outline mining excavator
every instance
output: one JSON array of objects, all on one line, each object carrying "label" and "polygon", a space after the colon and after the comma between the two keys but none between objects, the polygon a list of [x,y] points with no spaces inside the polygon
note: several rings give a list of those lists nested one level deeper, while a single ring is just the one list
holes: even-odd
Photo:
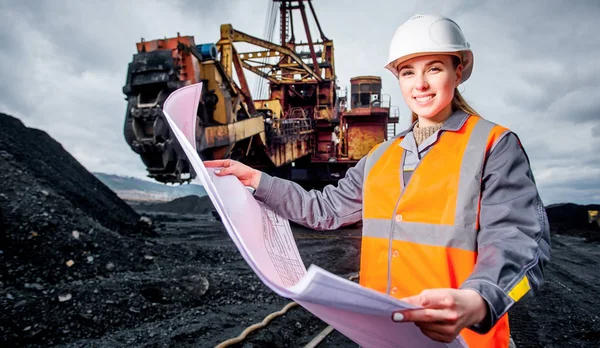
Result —
[{"label": "mining excavator", "polygon": [[[381,78],[377,76],[358,76],[351,79],[350,104],[347,96],[337,84],[333,41],[324,34],[310,0],[272,0],[265,40],[235,30],[229,23],[220,26],[220,39],[215,43],[196,44],[193,36],[181,36],[147,41],[143,39],[136,44],[137,52],[129,64],[126,83],[123,89],[127,102],[124,135],[132,150],[139,154],[151,178],[164,183],[187,183],[196,176],[164,119],[161,107],[170,93],[184,86],[201,82],[203,90],[198,109],[196,127],[196,144],[198,153],[203,160],[232,158],[271,174],[295,181],[308,188],[317,188],[337,181],[375,145],[394,133],[398,118],[397,108],[393,108],[389,96],[382,93]],[[265,99],[253,99],[244,71],[250,71],[258,76],[259,91],[268,88]],[[299,11],[306,42],[297,42],[293,24]],[[321,39],[313,40],[308,19],[309,9]],[[280,25],[280,44],[271,43],[277,17]],[[238,52],[237,43],[253,47],[250,51]]]}]

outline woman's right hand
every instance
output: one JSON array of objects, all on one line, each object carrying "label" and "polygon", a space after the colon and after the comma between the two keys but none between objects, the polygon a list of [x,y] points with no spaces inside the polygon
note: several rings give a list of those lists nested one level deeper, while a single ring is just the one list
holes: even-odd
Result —
[{"label": "woman's right hand", "polygon": [[203,161],[204,167],[223,168],[215,171],[216,176],[235,175],[243,185],[249,186],[256,190],[259,184],[262,172],[237,161],[229,159],[224,160],[217,160]]}]

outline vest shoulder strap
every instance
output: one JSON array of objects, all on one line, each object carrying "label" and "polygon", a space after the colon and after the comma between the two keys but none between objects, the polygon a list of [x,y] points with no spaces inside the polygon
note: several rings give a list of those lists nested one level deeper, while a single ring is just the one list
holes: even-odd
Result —
[{"label": "vest shoulder strap", "polygon": [[371,149],[367,155],[364,171],[364,178],[368,174],[374,165],[389,148],[395,143],[399,143],[401,140],[401,138],[393,138],[377,145]]}]

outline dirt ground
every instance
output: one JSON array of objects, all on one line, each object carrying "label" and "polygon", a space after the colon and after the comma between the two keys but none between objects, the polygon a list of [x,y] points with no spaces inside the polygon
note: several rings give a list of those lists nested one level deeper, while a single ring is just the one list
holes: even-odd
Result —
[{"label": "dirt ground", "polygon": [[[128,205],[88,172],[45,133],[25,127],[16,119],[0,114],[0,311],[0,347],[212,347],[230,338],[236,337],[247,327],[264,319],[268,314],[280,310],[291,301],[277,295],[261,283],[242,258],[219,221],[206,208],[210,204],[206,199],[177,201],[178,209],[162,212],[148,206]],[[509,314],[517,347],[600,347],[600,247],[597,228],[585,224],[575,226],[568,220],[586,207],[567,205],[548,209],[553,231],[552,261],[546,270],[546,283],[538,296],[518,304]],[[348,277],[357,273],[360,248],[360,230],[346,229],[324,233],[294,226],[294,234],[302,257],[307,267],[313,263],[341,276]],[[302,347],[327,326],[301,307],[296,307],[233,347]],[[319,347],[357,347],[350,341],[334,330]],[[196,214],[172,213],[186,207]]]}]

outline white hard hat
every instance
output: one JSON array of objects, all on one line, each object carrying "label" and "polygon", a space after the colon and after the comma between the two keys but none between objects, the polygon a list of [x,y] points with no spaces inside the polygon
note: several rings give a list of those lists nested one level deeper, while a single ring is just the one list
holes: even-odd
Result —
[{"label": "white hard hat", "polygon": [[448,18],[436,15],[423,15],[417,14],[399,27],[398,27],[393,36],[390,44],[388,61],[385,67],[398,77],[397,66],[401,63],[414,57],[426,54],[446,53],[460,56],[463,68],[461,83],[465,81],[470,77],[473,66],[473,54],[468,43],[466,41],[461,29],[454,21]]}]

